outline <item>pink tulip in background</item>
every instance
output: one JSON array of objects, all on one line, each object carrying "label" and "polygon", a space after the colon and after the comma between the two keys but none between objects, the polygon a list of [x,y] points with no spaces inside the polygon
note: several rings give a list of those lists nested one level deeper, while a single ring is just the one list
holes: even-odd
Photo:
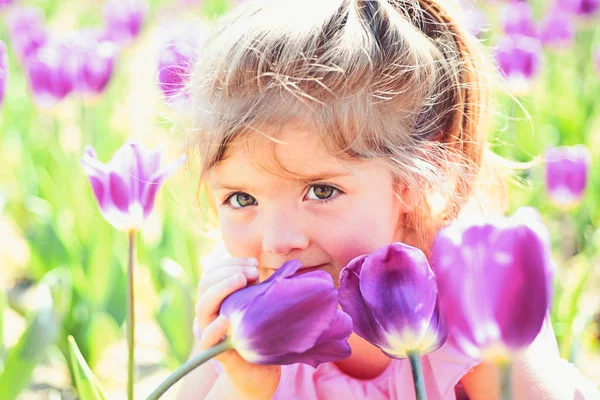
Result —
[{"label": "pink tulip in background", "polygon": [[160,35],[160,41],[158,69],[158,83],[168,103],[174,107],[185,105],[188,99],[188,95],[185,90],[185,86],[188,82],[192,67],[198,57],[198,52],[204,40],[207,36],[209,32],[208,26],[201,22],[174,22],[164,25]]},{"label": "pink tulip in background", "polygon": [[590,151],[583,145],[569,147],[565,146],[561,147],[556,147],[548,149],[545,154],[545,182],[547,191],[553,203],[560,208],[570,208],[580,204],[586,189],[591,158]]},{"label": "pink tulip in background", "polygon": [[117,229],[131,232],[138,230],[143,222],[149,215],[153,208],[157,192],[166,178],[176,170],[185,160],[184,155],[166,167],[161,166],[161,159],[162,155],[160,150],[147,150],[142,144],[131,141],[121,147],[106,165],[98,160],[94,149],[89,145],[81,161],[88,178],[101,211],[106,220]]},{"label": "pink tulip in background", "polygon": [[5,94],[8,76],[8,58],[6,50],[6,46],[4,42],[0,40],[0,106],[2,105]]}]

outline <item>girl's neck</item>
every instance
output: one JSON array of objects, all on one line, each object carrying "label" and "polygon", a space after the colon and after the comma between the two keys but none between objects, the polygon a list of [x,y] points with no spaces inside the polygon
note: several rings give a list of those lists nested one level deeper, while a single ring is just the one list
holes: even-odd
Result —
[{"label": "girl's neck", "polygon": [[335,364],[341,372],[354,378],[359,379],[367,380],[375,378],[383,373],[390,364],[391,359],[374,346],[354,333],[353,332],[348,341],[352,349],[351,356],[343,360],[335,362]]}]

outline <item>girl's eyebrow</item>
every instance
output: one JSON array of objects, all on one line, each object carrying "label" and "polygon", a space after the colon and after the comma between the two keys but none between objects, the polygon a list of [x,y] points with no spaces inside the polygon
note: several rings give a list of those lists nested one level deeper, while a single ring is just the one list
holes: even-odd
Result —
[{"label": "girl's eyebrow", "polygon": [[[304,185],[315,182],[324,181],[331,179],[341,178],[353,175],[352,173],[348,172],[336,172],[334,173],[320,173],[312,175],[307,175],[299,176],[296,178],[288,178],[289,181],[293,181]],[[214,189],[227,190],[241,190],[248,186],[247,183],[241,184],[240,185],[234,184],[222,183],[215,180],[213,187]]]},{"label": "girl's eyebrow", "polygon": [[354,174],[347,172],[336,172],[334,173],[320,173],[312,175],[305,175],[294,180],[304,184],[321,181],[349,176]]}]

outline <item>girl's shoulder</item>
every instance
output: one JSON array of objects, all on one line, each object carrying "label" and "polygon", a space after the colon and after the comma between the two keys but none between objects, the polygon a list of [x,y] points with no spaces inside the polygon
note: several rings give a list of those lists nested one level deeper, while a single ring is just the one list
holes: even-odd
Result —
[{"label": "girl's shoulder", "polygon": [[[316,368],[303,364],[293,364],[282,367],[282,375],[280,385],[273,399],[280,400],[299,398],[310,400],[335,399],[342,398],[346,400],[363,399],[378,400],[401,399],[414,397],[412,374],[408,360],[394,359],[383,373],[373,379],[365,380],[357,379],[345,374],[333,363],[323,363]],[[425,356],[421,359],[428,399],[433,400],[455,400],[454,388],[461,378],[480,362],[461,354],[453,343],[449,341],[437,351]]]}]

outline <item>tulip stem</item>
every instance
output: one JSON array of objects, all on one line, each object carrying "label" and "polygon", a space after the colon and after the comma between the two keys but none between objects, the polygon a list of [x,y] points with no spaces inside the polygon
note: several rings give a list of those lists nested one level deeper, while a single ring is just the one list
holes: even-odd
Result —
[{"label": "tulip stem", "polygon": [[128,274],[128,290],[127,313],[127,333],[128,355],[128,371],[127,392],[128,400],[133,400],[134,362],[134,329],[135,325],[134,302],[134,269],[135,247],[135,231],[133,230],[129,232],[129,251]]},{"label": "tulip stem", "polygon": [[512,370],[510,362],[507,362],[499,365],[501,378],[501,400],[512,400]]},{"label": "tulip stem", "polygon": [[417,351],[409,351],[407,353],[411,368],[415,390],[416,400],[426,400],[427,398],[421,364],[420,359],[420,353]]},{"label": "tulip stem", "polygon": [[187,374],[208,360],[226,351],[233,349],[233,345],[230,339],[226,338],[225,340],[214,346],[202,352],[189,360],[178,368],[165,379],[145,400],[154,400],[158,399],[172,386]]}]

